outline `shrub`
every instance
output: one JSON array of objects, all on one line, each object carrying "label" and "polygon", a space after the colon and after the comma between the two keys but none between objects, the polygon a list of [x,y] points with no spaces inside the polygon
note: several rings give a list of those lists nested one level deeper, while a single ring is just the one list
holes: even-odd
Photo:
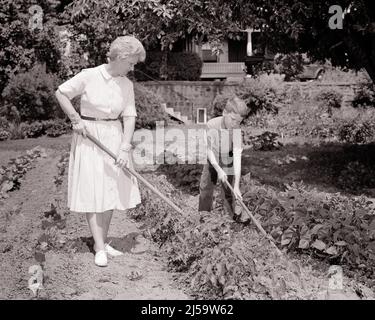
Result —
[{"label": "shrub", "polygon": [[66,122],[65,120],[61,119],[57,119],[55,120],[50,120],[45,122],[45,128],[46,128],[45,132],[47,136],[53,137],[57,137],[67,133],[71,130],[71,125]]},{"label": "shrub", "polygon": [[156,125],[156,121],[164,121],[166,122],[168,118],[161,105],[162,101],[158,96],[144,86],[136,82],[134,86],[135,94],[135,100],[137,112],[138,115],[136,119],[136,129],[144,128],[153,129]]},{"label": "shrub", "polygon": [[4,117],[0,117],[0,141],[3,141],[8,139],[11,137],[10,128],[10,124],[8,120]]},{"label": "shrub", "polygon": [[68,124],[65,120],[61,119],[54,119],[56,120],[37,121],[30,123],[25,122],[20,124],[19,129],[20,134],[21,138],[36,138],[45,135],[45,134],[52,137],[57,137],[68,132],[71,128],[70,124]]},{"label": "shrub", "polygon": [[8,120],[4,117],[0,117],[0,129],[5,129],[9,128],[10,124]]},{"label": "shrub", "polygon": [[242,131],[243,141],[245,145],[250,147],[254,150],[261,151],[271,151],[281,149],[282,145],[278,140],[279,136],[278,134],[273,132],[267,131],[259,135],[255,136],[251,135],[246,129]]},{"label": "shrub", "polygon": [[11,136],[10,132],[9,132],[4,129],[0,128],[0,141],[8,140]]},{"label": "shrub", "polygon": [[162,79],[160,77],[160,67],[162,59],[162,52],[147,52],[146,59],[144,63],[140,63],[135,66],[134,75],[137,81],[149,81],[154,79],[158,80]]},{"label": "shrub", "polygon": [[[167,67],[165,70],[167,78],[166,80],[187,80],[192,81],[199,80],[200,78],[202,66],[202,62],[200,58],[196,53],[186,52],[172,52],[168,54]],[[162,52],[149,52],[147,54],[146,61],[136,66],[135,73],[135,78],[139,81],[161,80],[162,78],[160,71],[162,63]]]},{"label": "shrub", "polygon": [[171,54],[168,63],[168,70],[170,66],[170,70],[168,72],[168,80],[188,80],[192,81],[199,80],[201,75],[202,66],[203,64],[201,59],[196,53],[186,52],[177,52]]},{"label": "shrub", "polygon": [[31,123],[21,123],[19,127],[19,128],[22,138],[36,138],[41,136],[45,134],[45,127],[42,122],[38,121]]},{"label": "shrub", "polygon": [[260,82],[255,80],[249,80],[243,85],[239,88],[239,97],[243,99],[246,103],[250,111],[250,115],[255,114],[262,110],[264,110],[272,114],[277,114],[280,106],[280,96],[278,96],[277,91],[274,87],[267,86]]},{"label": "shrub", "polygon": [[245,101],[249,109],[249,116],[254,115],[261,111],[273,114],[277,114],[280,106],[280,97],[277,93],[277,90],[271,86],[267,86],[256,80],[252,79],[247,81],[240,86],[238,86],[233,94],[228,94],[228,93],[217,95],[214,100],[212,109],[211,114],[212,117],[221,116],[224,108],[228,99],[236,95]]},{"label": "shrub", "polygon": [[8,84],[3,92],[6,108],[10,110],[15,107],[18,112],[21,121],[40,120],[46,120],[58,116],[62,117],[63,113],[56,100],[54,94],[57,87],[60,82],[56,76],[46,72],[46,67],[43,65],[37,65],[29,71],[12,76]]},{"label": "shrub", "polygon": [[327,110],[328,114],[332,114],[332,110],[335,108],[336,109],[340,108],[342,103],[343,98],[343,94],[337,91],[333,90],[323,90],[317,94],[316,99],[318,101],[319,105],[321,108]]},{"label": "shrub", "polygon": [[295,80],[296,76],[302,72],[303,70],[303,58],[301,54],[296,53],[294,54],[282,54],[276,55],[274,61],[275,67],[275,71],[280,74],[285,74],[285,81],[288,81]]},{"label": "shrub", "polygon": [[339,140],[344,142],[349,143],[359,144],[368,143],[374,140],[375,132],[375,124],[370,121],[360,119],[356,119],[343,124],[339,129],[338,136],[339,136]]},{"label": "shrub", "polygon": [[[61,57],[59,47],[61,44],[59,40],[58,33],[56,26],[56,12],[48,1],[41,1],[37,2],[33,1],[17,0],[2,0],[1,5],[0,44],[0,92],[2,92],[10,79],[12,74],[24,72],[28,70],[39,61],[47,64],[47,70],[56,73],[60,66],[59,62]],[[32,16],[28,11],[33,3],[41,6],[43,11],[43,30],[29,28],[29,22]]]},{"label": "shrub", "polygon": [[352,106],[355,108],[362,107],[375,107],[375,88],[373,84],[371,83],[365,83],[367,84],[362,84],[359,89],[356,93],[354,98],[352,102]]}]

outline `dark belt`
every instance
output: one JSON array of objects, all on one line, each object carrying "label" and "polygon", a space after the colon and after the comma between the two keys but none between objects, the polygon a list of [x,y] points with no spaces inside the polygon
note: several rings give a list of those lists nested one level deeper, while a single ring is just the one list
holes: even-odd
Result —
[{"label": "dark belt", "polygon": [[119,120],[118,118],[114,119],[106,118],[98,118],[85,116],[81,115],[81,118],[85,120],[94,121],[115,121]]}]

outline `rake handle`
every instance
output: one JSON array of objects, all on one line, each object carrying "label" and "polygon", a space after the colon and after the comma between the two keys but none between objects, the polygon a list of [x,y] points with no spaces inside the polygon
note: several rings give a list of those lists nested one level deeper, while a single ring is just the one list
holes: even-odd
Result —
[{"label": "rake handle", "polygon": [[[182,215],[184,214],[182,210],[163,194],[157,189],[149,182],[138,173],[132,169],[127,167],[122,168],[126,173],[130,174],[136,178],[140,181],[148,188],[164,201],[172,208],[178,213]],[[87,132],[86,137],[90,140],[115,160],[117,159],[116,155],[99,141],[99,140],[92,136],[92,135],[88,133]]]}]

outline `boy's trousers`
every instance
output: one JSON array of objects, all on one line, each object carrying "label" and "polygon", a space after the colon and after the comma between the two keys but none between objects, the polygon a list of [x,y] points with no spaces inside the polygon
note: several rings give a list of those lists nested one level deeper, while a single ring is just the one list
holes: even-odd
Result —
[{"label": "boy's trousers", "polygon": [[[207,162],[204,166],[200,182],[199,211],[211,211],[213,204],[213,197],[214,189],[217,183],[218,179],[217,172],[210,162]],[[221,196],[223,200],[223,206],[224,210],[230,217],[234,217],[235,199],[229,188],[223,183],[219,181],[221,192]],[[233,186],[234,176],[232,175],[228,175],[227,178],[229,183]]]}]

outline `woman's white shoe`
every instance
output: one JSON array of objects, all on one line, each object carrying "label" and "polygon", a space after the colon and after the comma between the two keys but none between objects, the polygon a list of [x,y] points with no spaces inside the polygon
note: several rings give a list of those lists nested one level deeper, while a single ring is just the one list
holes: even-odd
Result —
[{"label": "woman's white shoe", "polygon": [[105,244],[105,249],[106,253],[108,253],[110,255],[114,257],[123,255],[124,253],[120,251],[115,249],[108,244]]},{"label": "woman's white shoe", "polygon": [[105,251],[103,250],[99,250],[95,255],[95,264],[98,266],[103,267],[107,266],[108,262],[107,259],[107,255]]}]

